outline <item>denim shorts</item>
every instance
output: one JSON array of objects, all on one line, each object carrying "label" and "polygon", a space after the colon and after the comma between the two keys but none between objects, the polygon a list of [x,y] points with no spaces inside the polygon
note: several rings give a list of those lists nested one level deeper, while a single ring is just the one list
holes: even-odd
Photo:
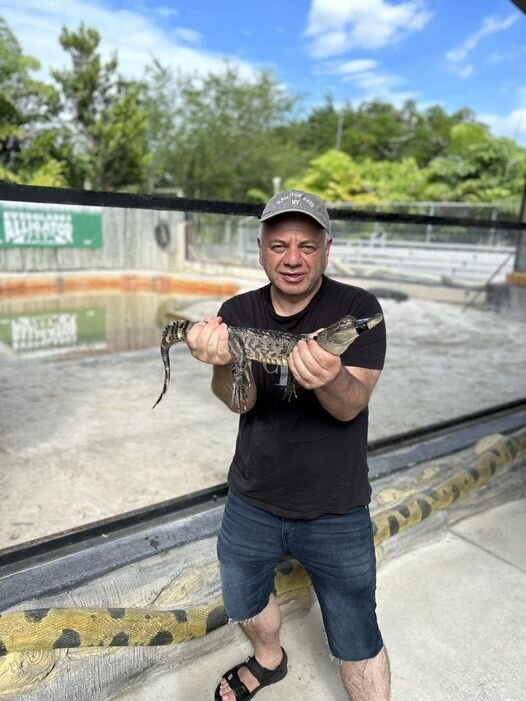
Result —
[{"label": "denim shorts", "polygon": [[310,520],[289,519],[274,515],[244,502],[230,491],[227,500],[218,539],[217,552],[220,563],[224,603],[229,618],[235,621],[244,621],[257,615],[266,607],[273,589],[276,563],[281,559],[291,557],[299,561],[309,574],[320,605],[329,647],[333,656],[343,661],[360,660],[375,657],[384,646],[376,617],[376,564],[372,526],[368,506],[355,506],[345,515],[326,515]]}]

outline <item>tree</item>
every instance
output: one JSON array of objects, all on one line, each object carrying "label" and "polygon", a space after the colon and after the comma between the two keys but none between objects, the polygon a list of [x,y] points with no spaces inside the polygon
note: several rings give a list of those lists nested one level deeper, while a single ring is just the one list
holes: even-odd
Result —
[{"label": "tree", "polygon": [[174,146],[177,132],[175,122],[176,101],[173,92],[173,75],[171,70],[155,59],[146,69],[145,83],[147,87],[145,94],[144,106],[147,116],[147,138],[148,148],[151,155],[151,167],[150,171],[151,185],[174,186],[170,163],[174,160]]},{"label": "tree", "polygon": [[402,161],[374,161],[370,159],[356,161],[346,154],[335,150],[330,150],[321,156],[312,160],[304,174],[287,182],[287,187],[310,190],[330,202],[348,202],[362,206],[376,205],[387,202],[413,201],[418,198],[424,179],[423,174],[414,159],[407,158]]},{"label": "tree", "polygon": [[425,198],[447,201],[486,202],[495,202],[511,214],[518,210],[526,172],[526,151],[510,139],[493,137],[485,125],[474,124],[457,124],[450,129],[450,145],[443,155],[433,160],[425,171],[426,184],[422,193]]},{"label": "tree", "polygon": [[292,122],[288,128],[300,149],[309,154],[311,159],[335,147],[338,130],[338,123],[340,119],[342,124],[348,124],[348,117],[346,120],[346,111],[353,108],[347,106],[339,110],[335,107],[331,94],[326,94],[324,104],[313,108],[305,119]]},{"label": "tree", "polygon": [[64,185],[64,152],[60,142],[60,130],[53,126],[59,107],[58,94],[52,86],[32,78],[30,74],[41,66],[35,58],[23,55],[20,45],[4,20],[0,16],[0,180],[37,185]]},{"label": "tree", "polygon": [[72,116],[72,140],[74,153],[78,155],[76,178],[83,181],[80,185],[88,185],[95,189],[112,190],[144,187],[149,178],[150,158],[147,149],[147,116],[143,104],[143,87],[139,82],[126,80],[117,73],[118,63],[116,54],[104,65],[97,50],[100,40],[99,34],[95,29],[87,27],[82,23],[76,33],[63,28],[59,39],[62,46],[71,56],[72,70],[53,70],[52,75],[58,83],[61,89],[63,109]]},{"label": "tree", "polygon": [[329,202],[351,202],[362,205],[371,205],[380,203],[381,199],[376,195],[372,182],[367,179],[363,173],[360,164],[343,152],[332,149],[311,161],[305,173],[298,177],[289,179],[286,184],[288,188],[305,190],[318,195]]},{"label": "tree", "polygon": [[147,71],[148,94],[147,101],[150,146],[152,151],[157,186],[180,186],[187,196],[194,197],[244,200],[249,192],[272,193],[272,177],[279,175],[285,178],[306,162],[285,127],[294,102],[271,73],[263,71],[248,79],[242,78],[236,67],[226,63],[223,70],[202,76],[175,73],[155,62]]},{"label": "tree", "polygon": [[[448,115],[440,104],[429,107],[423,114],[416,113],[413,138],[408,142],[404,151],[405,156],[414,157],[420,166],[428,165],[434,158],[439,156],[448,148],[450,141],[450,135],[452,127],[458,124],[466,124],[475,123],[475,114],[470,110],[465,108]],[[407,102],[406,107],[415,103]]]},{"label": "tree", "polygon": [[371,185],[375,194],[381,202],[413,202],[419,200],[425,181],[424,173],[414,158],[405,158],[399,161],[373,161],[369,159],[361,164],[361,174]]},{"label": "tree", "polygon": [[339,141],[339,148],[358,162],[366,159],[400,161],[406,158],[414,158],[420,167],[427,165],[435,157],[442,154],[449,145],[450,130],[455,124],[475,122],[475,117],[470,110],[464,109],[448,115],[441,106],[435,105],[422,112],[418,110],[415,103],[409,99],[399,108],[378,99],[362,103],[355,108],[349,103],[336,108],[330,95],[327,95],[324,104],[313,109],[304,119],[292,123],[288,126],[298,145],[311,159],[333,148]]}]

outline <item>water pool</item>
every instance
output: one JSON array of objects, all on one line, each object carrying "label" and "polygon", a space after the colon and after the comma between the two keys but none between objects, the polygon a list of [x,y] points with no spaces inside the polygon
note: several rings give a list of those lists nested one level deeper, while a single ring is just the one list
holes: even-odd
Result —
[{"label": "water pool", "polygon": [[[44,296],[29,307],[2,304],[3,319],[67,313],[81,312],[89,319],[88,310],[103,306],[106,311],[92,313],[93,324],[79,338],[81,344],[107,344],[102,348],[78,348],[65,333],[48,348],[42,346],[46,334],[29,336],[39,341],[16,348],[9,344],[5,330],[0,355],[0,490],[4,497],[0,502],[0,548],[78,526],[224,482],[233,451],[238,418],[212,396],[210,389],[211,368],[193,359],[183,343],[171,348],[172,374],[171,387],[161,403],[151,411],[162,387],[163,371],[159,350],[161,319],[157,318],[165,303],[178,295],[140,293],[121,300],[110,292],[110,307],[105,307],[99,295],[91,299],[83,292],[75,303],[72,295],[59,296],[61,307],[50,307]],[[370,410],[370,439],[376,439],[526,396],[526,325],[501,314],[428,301],[411,299],[405,302],[382,300],[389,334],[386,366],[372,399]],[[199,317],[214,313],[218,302],[201,300],[211,308]],[[95,336],[103,326],[107,330],[104,339]],[[35,326],[47,326],[46,318]]]},{"label": "water pool", "polygon": [[45,358],[51,360],[61,358],[76,358],[143,349],[158,346],[163,325],[173,316],[185,317],[185,310],[204,297],[194,295],[112,291],[68,292],[58,295],[51,295],[8,298],[0,301],[0,349],[20,357]]}]

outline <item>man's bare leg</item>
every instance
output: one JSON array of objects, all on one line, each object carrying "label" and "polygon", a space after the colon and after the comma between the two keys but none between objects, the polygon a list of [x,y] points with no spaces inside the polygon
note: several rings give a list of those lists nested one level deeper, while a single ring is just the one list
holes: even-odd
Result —
[{"label": "man's bare leg", "polygon": [[[255,657],[259,664],[268,669],[274,669],[279,666],[282,659],[282,653],[279,638],[279,631],[281,623],[281,614],[275,596],[271,594],[268,605],[260,614],[246,622],[240,624],[244,632],[253,644]],[[245,666],[238,671],[239,679],[252,691],[260,684]],[[226,680],[222,679],[220,685],[220,691],[223,701],[235,701],[235,697]]]},{"label": "man's bare leg", "polygon": [[340,672],[343,683],[349,697],[353,701],[390,701],[390,666],[386,650],[384,646],[374,658],[357,661],[343,661],[340,667]]}]

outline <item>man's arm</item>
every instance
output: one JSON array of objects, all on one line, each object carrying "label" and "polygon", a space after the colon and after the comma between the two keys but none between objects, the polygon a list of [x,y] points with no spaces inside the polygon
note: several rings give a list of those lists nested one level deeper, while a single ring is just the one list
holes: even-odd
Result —
[{"label": "man's arm", "polygon": [[372,392],[381,373],[379,370],[357,367],[344,367],[339,356],[335,356],[322,349],[314,340],[310,339],[298,343],[289,357],[289,366],[296,380],[305,388],[314,390],[317,397],[324,408],[334,417],[342,421],[351,421],[367,406]]},{"label": "man's arm", "polygon": [[247,394],[247,401],[245,406],[239,409],[232,407],[232,358],[228,344],[228,327],[223,323],[221,317],[208,317],[205,321],[195,324],[187,335],[187,344],[193,356],[203,362],[213,365],[212,390],[215,395],[235,413],[246,413],[254,406],[256,399],[256,391],[255,384],[252,378],[250,386],[246,388]]}]

